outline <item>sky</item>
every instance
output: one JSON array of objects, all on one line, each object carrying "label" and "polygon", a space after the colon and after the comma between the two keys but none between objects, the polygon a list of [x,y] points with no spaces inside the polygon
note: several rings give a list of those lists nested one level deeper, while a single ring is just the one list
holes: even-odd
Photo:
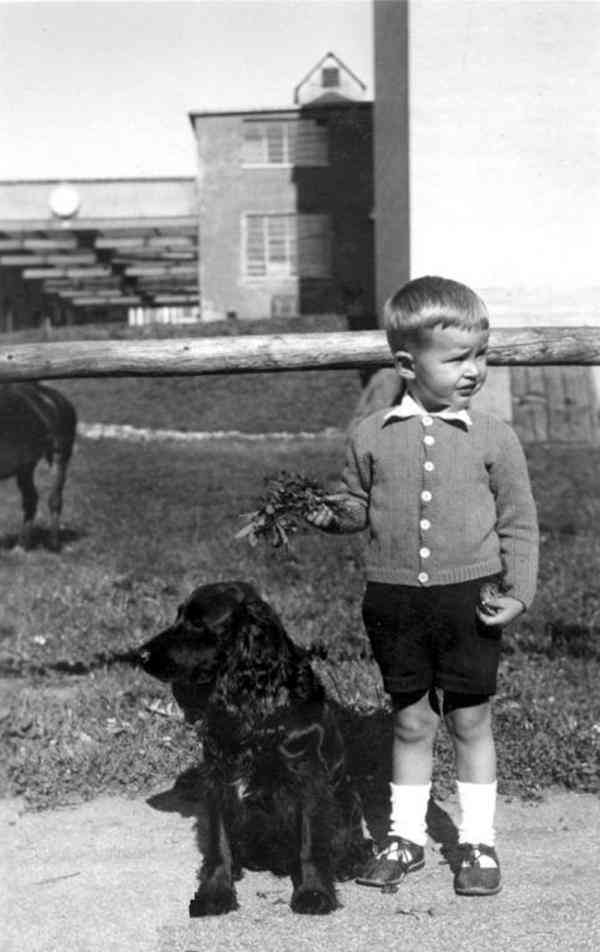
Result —
[{"label": "sky", "polygon": [[[410,239],[413,273],[461,274],[476,287],[520,288],[534,289],[530,297],[540,314],[557,306],[556,297],[538,294],[539,287],[567,290],[571,309],[575,288],[583,311],[597,305],[600,195],[600,0],[410,0]],[[367,84],[367,97],[373,98],[373,0],[155,0],[86,2],[0,2],[0,180],[132,177],[177,175],[195,177],[197,166],[189,111],[292,106],[293,88],[326,52],[333,51]],[[582,288],[593,288],[593,298],[583,296]]]},{"label": "sky", "polygon": [[372,0],[216,0],[123,2],[119,0],[51,2],[0,2],[0,179],[194,175],[196,171],[193,136],[187,113],[201,110],[292,105],[293,87],[327,51],[332,50],[365,82],[372,97],[373,75]]},{"label": "sky", "polygon": [[[518,287],[514,306],[523,309],[523,287],[535,289],[527,301],[543,318],[549,308],[556,312],[559,288],[571,294],[565,306],[574,311],[574,288],[586,314],[590,303],[599,314],[600,176],[600,3],[574,0],[476,0],[472,3],[410,0],[411,187],[411,255],[416,274],[431,269],[436,273],[465,274],[465,280],[481,287]],[[585,286],[596,288],[591,299],[580,293]],[[542,285],[554,293],[537,293]]]}]

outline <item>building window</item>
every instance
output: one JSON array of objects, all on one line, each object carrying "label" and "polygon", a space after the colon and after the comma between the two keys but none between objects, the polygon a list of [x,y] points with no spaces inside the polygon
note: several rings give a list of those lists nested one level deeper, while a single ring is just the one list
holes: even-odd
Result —
[{"label": "building window", "polygon": [[252,119],[243,121],[243,162],[244,166],[285,165],[316,166],[328,164],[328,143],[326,123],[308,118],[264,120]]},{"label": "building window", "polygon": [[326,67],[322,69],[322,88],[335,88],[339,87],[339,69],[335,67]]},{"label": "building window", "polygon": [[248,278],[294,277],[329,278],[331,273],[331,233],[329,216],[321,214],[247,214],[244,219],[244,272]]}]

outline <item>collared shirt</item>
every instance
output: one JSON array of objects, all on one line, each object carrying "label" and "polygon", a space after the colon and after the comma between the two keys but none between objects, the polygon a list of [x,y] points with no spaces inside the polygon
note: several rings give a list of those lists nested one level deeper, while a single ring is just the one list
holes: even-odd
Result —
[{"label": "collared shirt", "polygon": [[427,413],[411,398],[404,397],[398,407],[373,413],[357,425],[349,443],[341,487],[347,503],[337,525],[338,531],[370,530],[365,560],[368,580],[418,586],[451,584],[502,573],[506,592],[529,606],[534,596],[537,576],[538,540],[537,520],[524,453],[513,430],[502,421],[480,411]]},{"label": "collared shirt", "polygon": [[397,418],[404,419],[414,416],[426,416],[437,417],[450,421],[455,420],[461,422],[467,427],[472,426],[472,420],[466,409],[462,409],[458,411],[453,411],[449,409],[444,409],[440,411],[428,411],[417,403],[411,395],[406,391],[398,405],[394,406],[385,413],[384,419],[384,423],[391,419]]}]

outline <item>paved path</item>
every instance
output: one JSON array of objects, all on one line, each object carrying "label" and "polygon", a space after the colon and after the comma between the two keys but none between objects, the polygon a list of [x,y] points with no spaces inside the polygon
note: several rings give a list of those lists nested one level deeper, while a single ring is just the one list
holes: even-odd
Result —
[{"label": "paved path", "polygon": [[[290,882],[265,874],[247,873],[237,888],[241,908],[228,916],[189,921],[186,907],[194,888],[198,857],[192,816],[183,804],[163,810],[165,797],[153,801],[102,798],[83,805],[42,813],[25,813],[17,801],[0,801],[0,825],[2,864],[3,952],[305,952],[534,952],[598,952],[600,948],[600,801],[592,796],[554,793],[541,804],[500,801],[497,824],[502,833],[499,849],[504,871],[504,889],[496,898],[461,899],[453,894],[451,874],[435,842],[428,845],[426,869],[409,877],[394,895],[346,883],[338,887],[343,908],[328,917],[296,916],[289,910]],[[448,824],[456,815],[456,802],[444,801],[436,815]]]}]

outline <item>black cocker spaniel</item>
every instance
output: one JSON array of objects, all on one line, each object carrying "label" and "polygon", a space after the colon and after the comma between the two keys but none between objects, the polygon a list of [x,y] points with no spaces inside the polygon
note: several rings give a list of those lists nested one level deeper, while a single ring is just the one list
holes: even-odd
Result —
[{"label": "black cocker spaniel", "polygon": [[374,848],[363,817],[360,799],[347,772],[344,744],[331,704],[326,701],[324,689],[309,661],[320,649],[304,650],[291,641],[277,615],[249,584],[237,580],[198,586],[180,607],[174,624],[137,650],[138,661],[148,673],[171,684],[173,694],[189,720],[200,721],[207,781],[205,790],[209,835],[196,893],[189,906],[190,917],[221,914],[237,908],[235,881],[241,877],[243,868],[268,870],[292,878],[291,908],[297,913],[324,914],[337,908],[335,881],[351,878],[361,869]]}]

